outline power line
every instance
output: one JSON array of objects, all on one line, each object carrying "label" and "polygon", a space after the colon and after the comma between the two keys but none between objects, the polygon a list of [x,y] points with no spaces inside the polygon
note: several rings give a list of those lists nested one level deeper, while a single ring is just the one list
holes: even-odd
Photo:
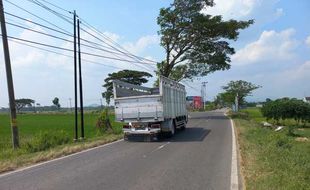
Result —
[{"label": "power line", "polygon": [[158,64],[157,63],[157,62],[152,60],[137,56],[131,53],[127,50],[124,48],[119,44],[103,33],[99,31],[94,27],[92,26],[84,20],[82,18],[81,20],[85,23],[81,23],[83,24],[90,29],[101,36],[107,39],[113,44],[117,46],[125,51],[132,56],[140,60],[144,60]]},{"label": "power line", "polygon": [[[93,37],[104,43],[108,45],[114,49],[117,50],[122,53],[124,53],[125,56],[130,57],[128,58],[133,58],[127,55],[129,54],[125,54],[124,52],[120,51],[119,50],[114,47],[110,45],[106,42],[94,35],[85,30],[86,29],[81,28],[81,30],[87,33]],[[147,63],[139,61],[133,61],[133,63],[135,63],[148,64],[145,66],[149,66],[151,65],[147,65],[151,63]],[[143,67],[149,71],[153,72],[152,69],[155,69],[151,67],[147,68]]]},{"label": "power line", "polygon": [[[112,50],[115,50],[108,47],[85,39],[81,38],[81,41],[87,42],[87,43],[95,45],[96,47],[84,44],[80,44],[85,47],[92,48],[117,55],[119,55],[123,56],[125,54],[123,53],[119,53]],[[52,31],[60,33],[68,36],[73,37],[72,35],[58,30],[47,26],[30,20],[26,19],[10,13],[8,12],[4,12],[8,15],[31,23],[47,29]],[[62,38],[39,31],[34,30],[27,27],[21,26],[21,24],[15,21],[13,21],[19,24],[20,24],[19,26],[9,23],[7,24],[13,25],[17,27],[32,31],[44,35],[52,37],[69,42],[73,43],[72,41]],[[106,50],[109,49],[111,49],[111,52],[110,50]],[[106,49],[102,49],[104,48],[108,48]],[[101,48],[102,46],[103,48]],[[126,53],[125,55],[127,55]],[[153,67],[152,69],[154,69]]]},{"label": "power line", "polygon": [[[39,47],[32,45],[17,41],[10,39],[8,39],[12,42],[26,46],[30,47],[44,51],[51,53],[52,53],[66,57],[73,58],[73,56],[64,54],[62,53],[47,49]],[[85,62],[86,62],[94,64],[103,66],[117,69],[124,69],[119,67],[114,66],[101,63],[93,61],[86,59],[81,59]]]},{"label": "power line", "polygon": [[[145,60],[152,63],[156,63],[157,65],[157,62],[155,61],[140,57],[132,54],[127,50],[125,49],[116,42],[114,41],[110,38],[101,32],[97,31],[94,27],[90,26],[88,26],[84,24],[84,26],[88,27],[91,30],[95,32],[101,36],[107,39],[113,44],[120,47],[120,48],[125,50],[126,52],[120,50],[111,45],[106,42],[103,43],[105,43],[117,51],[121,52],[122,53],[127,55],[129,54],[131,58],[133,58],[137,59],[141,61]],[[94,35],[88,32],[87,32],[89,35],[94,36]]]},{"label": "power line", "polygon": [[[7,22],[7,24],[28,30],[47,36],[62,40],[66,41],[67,42],[74,43],[71,41],[54,35],[52,35],[39,31],[35,30],[29,28],[14,24],[10,23]],[[81,44],[81,45],[89,48],[93,48],[94,49],[103,51],[108,53],[115,54],[113,55],[119,58],[112,58],[120,61],[125,59],[115,55],[119,54],[117,55],[123,55],[116,52],[113,52],[105,49],[99,48],[93,47],[95,46],[90,46],[85,44]],[[148,70],[152,72],[154,71],[150,70],[149,69],[142,66],[136,65],[135,62],[135,61],[130,62],[139,67],[143,67],[143,68]],[[83,52],[85,53],[83,54],[93,55],[98,57],[98,56],[102,57],[103,56],[91,54]],[[145,64],[147,63],[137,62],[139,64]],[[107,58],[107,56],[103,57],[106,58]],[[127,62],[130,60],[126,61]],[[41,43],[40,45],[42,45]],[[51,47],[50,45],[49,47]],[[54,46],[53,48],[55,48]]]},{"label": "power line", "polygon": [[[54,24],[48,21],[47,20],[40,17],[15,4],[8,0],[4,0],[11,4],[20,9],[35,17],[41,19],[39,20],[43,20],[43,21],[48,23],[48,24],[52,25],[61,30],[72,35],[71,33],[66,30],[61,28]],[[132,59],[132,55],[133,56],[135,55],[127,54],[124,52],[118,49],[113,46],[112,46],[106,42],[95,36],[82,28],[81,29],[81,30],[96,38],[98,40],[106,44],[115,50],[119,52]],[[52,10],[53,9],[48,8],[49,10],[55,12],[53,13],[57,14],[57,12]],[[140,61],[135,61],[137,62],[141,62],[141,57],[140,59],[139,57]],[[28,1],[32,1],[34,4],[33,0],[26,0]],[[91,30],[94,30],[94,28],[93,26]],[[60,17],[62,16],[58,15],[56,16],[60,16]],[[155,63],[157,62],[151,61]],[[150,68],[153,69],[155,68]],[[70,21],[69,22],[70,24]]]},{"label": "power line", "polygon": [[45,19],[41,18],[41,17],[36,15],[25,9],[8,0],[4,0],[7,2],[21,10],[24,10],[22,11],[26,12],[31,15],[51,25],[67,33],[72,35],[72,33],[52,23]]},{"label": "power line", "polygon": [[[66,51],[73,52],[73,50],[66,48],[59,47],[52,45],[47,44],[33,41],[19,38],[10,36],[8,36],[8,38],[25,42],[48,47],[62,50]],[[95,54],[87,52],[81,52],[82,54],[96,57],[107,59],[115,60],[125,62],[133,63],[146,64],[143,62],[132,61],[130,60],[122,59],[106,56]],[[0,34],[1,36],[3,35],[1,34]]]},{"label": "power line", "polygon": [[[60,13],[48,7],[41,3],[36,0],[26,0],[33,3],[45,9],[68,22],[71,24],[73,24],[72,22],[65,18],[63,17],[67,17],[67,16]],[[92,34],[81,28],[81,30],[82,30],[92,36],[106,44],[115,50],[120,52],[124,54],[126,56],[130,58],[132,58],[132,56],[139,59],[139,62],[143,61],[146,58],[141,58],[137,56],[133,55],[126,50],[129,53],[126,53],[114,47],[97,37]],[[7,1],[19,8],[25,11],[34,16],[35,15],[13,3],[8,0],[5,1]],[[116,44],[121,47],[120,45],[113,41],[111,42]],[[157,62],[150,60],[149,60],[148,61],[155,63]],[[105,36],[107,38],[111,40],[109,37]],[[93,28],[92,26],[92,30],[94,30]],[[42,20],[46,21],[45,19]],[[50,22],[47,23],[51,24]],[[59,28],[58,25],[57,27]],[[54,26],[56,26],[55,24]]]},{"label": "power line", "polygon": [[54,35],[49,34],[36,30],[30,28],[15,24],[8,22],[6,22],[6,24],[20,28],[22,28],[22,29],[34,32],[40,34],[51,37],[57,39],[72,43],[73,43],[73,42],[64,38],[59,37]]},{"label": "power line", "polygon": [[60,10],[61,10],[65,12],[71,12],[61,7],[50,2],[45,0],[40,0],[54,7],[59,9]]},{"label": "power line", "polygon": [[[44,35],[50,37],[54,38],[68,42],[73,43],[73,41],[60,37],[53,35],[47,33],[32,29],[28,27],[21,26],[21,24],[22,23],[18,23],[19,25],[8,22],[5,22],[9,25],[24,29],[25,30],[31,31],[36,33]],[[124,55],[116,52],[115,52],[100,48],[84,44],[81,43],[81,46],[83,46],[94,49],[102,51],[113,54],[118,55]],[[12,20],[15,22],[17,21]]]},{"label": "power line", "polygon": [[[8,12],[6,12],[4,13],[10,16],[14,17],[27,22],[34,24],[49,30],[63,34],[70,37],[73,37],[73,35],[69,33],[63,32],[59,30],[49,27],[40,23],[29,20],[13,14]],[[81,38],[81,40],[90,44],[93,44],[99,47],[102,47],[107,48],[112,50],[112,49],[106,46],[99,44],[95,42],[92,42],[88,40]]]},{"label": "power line", "polygon": [[[62,34],[72,36],[72,34],[66,30],[38,16],[8,0],[4,0],[11,4],[20,9],[37,18],[63,31]],[[137,60],[133,61],[122,58],[114,54],[118,54],[115,52],[109,51],[109,53],[113,53],[115,57],[119,57],[118,58],[114,58],[106,56],[99,55],[91,53],[83,52],[83,54],[99,57],[107,59],[111,59],[121,61],[129,62],[135,64],[133,63],[144,64],[150,64],[143,61],[142,61]],[[103,40],[83,29],[82,30],[110,47],[114,50],[119,51],[118,55],[125,56],[131,59],[133,59],[133,58],[132,54],[128,54],[109,44]],[[62,14],[55,11],[50,8],[45,6],[41,3],[36,0],[27,0],[38,5],[51,12],[57,16],[62,18],[65,19]],[[107,47],[100,44],[83,39],[81,39],[81,40],[91,44],[95,44],[96,46],[100,46],[106,48],[108,48]],[[15,16],[17,18],[29,21],[28,19],[25,19],[9,13],[11,16]],[[157,68],[150,67],[152,68],[148,68],[142,67],[152,72],[154,71],[152,70]],[[45,44],[47,47],[56,48],[56,46]],[[51,27],[46,27],[45,25],[45,28],[56,31],[56,29],[52,29]],[[44,45],[41,43],[34,43],[38,45]],[[92,47],[88,46],[90,48],[96,48],[92,46],[90,46]],[[61,48],[66,51],[68,51],[69,50],[65,50],[65,48]],[[103,50],[102,48],[97,48],[98,51],[98,49]],[[30,43],[32,43],[29,41],[24,41]],[[82,44],[86,47],[88,45]],[[58,29],[57,32],[61,32]],[[141,66],[136,65],[136,66],[141,67]],[[105,50],[106,52],[109,50]],[[95,28],[91,29],[94,30],[94,29]],[[38,24],[40,23],[35,23]]]},{"label": "power line", "polygon": [[71,24],[73,24],[73,22],[69,20],[72,20],[72,18],[63,14],[60,13],[52,9],[40,2],[36,0],[27,0],[27,1],[35,4],[46,10],[59,17],[67,22]]},{"label": "power line", "polygon": [[56,32],[72,37],[74,36],[72,34],[61,31],[47,26],[39,23],[37,22],[32,21],[28,19],[23,18],[21,17],[8,12],[4,11],[5,14],[19,19],[25,21],[39,26],[55,32]]}]

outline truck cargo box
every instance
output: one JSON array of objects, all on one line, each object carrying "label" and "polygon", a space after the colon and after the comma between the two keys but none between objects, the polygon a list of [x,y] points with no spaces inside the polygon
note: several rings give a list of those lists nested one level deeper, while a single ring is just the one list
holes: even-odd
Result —
[{"label": "truck cargo box", "polygon": [[187,116],[186,103],[186,95],[185,86],[179,83],[162,76],[161,76],[159,80],[159,88],[150,88],[131,84],[127,83],[117,80],[113,81],[116,120],[129,123],[130,122],[157,122],[164,121],[168,119],[174,119],[181,116]]}]

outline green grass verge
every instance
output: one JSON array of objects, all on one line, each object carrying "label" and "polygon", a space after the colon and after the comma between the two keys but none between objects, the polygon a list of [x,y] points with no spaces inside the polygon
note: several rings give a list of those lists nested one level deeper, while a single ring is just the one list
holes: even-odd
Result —
[{"label": "green grass verge", "polygon": [[[85,135],[86,139],[81,142],[73,142],[74,134],[74,115],[72,114],[61,113],[47,114],[41,113],[43,114],[22,114],[18,115],[18,122],[20,141],[20,148],[16,150],[12,150],[11,135],[11,131],[9,121],[9,116],[6,114],[0,114],[0,133],[1,137],[0,142],[0,172],[11,170],[23,166],[65,155],[82,150],[86,148],[92,147],[119,139],[122,137],[122,123],[114,122],[114,115],[112,114],[109,116],[112,123],[113,132],[102,132],[96,128],[96,123],[100,113],[85,113]],[[80,134],[80,127],[79,129],[79,136]]]},{"label": "green grass verge", "polygon": [[295,129],[293,137],[289,132],[287,128],[278,132],[276,132],[272,129],[262,127],[258,122],[265,121],[257,109],[248,109],[243,111],[249,114],[245,117],[244,114],[234,116],[234,121],[236,126],[241,156],[241,166],[246,188],[255,190],[266,189],[289,189],[293,190],[298,189],[309,189],[310,185],[310,141],[297,141],[297,136],[302,137],[309,138],[309,128]]}]

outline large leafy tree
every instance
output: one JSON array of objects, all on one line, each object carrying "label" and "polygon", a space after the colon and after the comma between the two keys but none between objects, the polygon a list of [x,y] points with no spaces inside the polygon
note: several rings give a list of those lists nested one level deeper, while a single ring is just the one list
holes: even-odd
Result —
[{"label": "large leafy tree", "polygon": [[102,86],[106,88],[106,90],[102,95],[106,100],[107,104],[111,104],[110,103],[111,98],[113,98],[113,80],[118,80],[136,85],[141,85],[148,82],[148,79],[146,78],[152,77],[152,75],[146,72],[130,70],[122,70],[122,71],[111,73],[108,76],[104,81],[105,81],[105,84]]},{"label": "large leafy tree", "polygon": [[161,37],[161,46],[165,49],[166,55],[165,60],[158,64],[158,74],[171,78],[177,81],[184,79],[192,79],[195,77],[205,76],[210,73],[219,70],[225,70],[230,68],[230,55],[234,54],[235,50],[231,47],[227,40],[237,40],[240,29],[246,29],[254,20],[242,21],[230,20],[226,21],[222,20],[222,16],[213,16],[206,14],[208,8],[214,6],[213,0],[174,0],[170,7],[161,9],[157,21],[160,28],[159,34]]},{"label": "large leafy tree", "polygon": [[33,105],[35,101],[31,99],[23,98],[21,99],[17,99],[15,100],[16,108],[18,111],[18,112],[23,108],[27,106],[31,107],[32,105],[32,103]]},{"label": "large leafy tree", "polygon": [[233,104],[235,100],[234,94],[233,94],[229,92],[222,92],[224,93],[219,93],[216,97],[214,101],[214,103],[218,106],[231,106],[231,104]]},{"label": "large leafy tree", "polygon": [[245,101],[245,97],[250,96],[254,90],[255,90],[261,87],[261,86],[253,84],[253,83],[241,80],[236,80],[238,81],[230,81],[227,85],[222,87],[225,91],[224,95],[225,94],[226,94],[229,101],[232,102],[233,102],[235,97],[239,98],[238,99],[239,105],[242,105]]}]

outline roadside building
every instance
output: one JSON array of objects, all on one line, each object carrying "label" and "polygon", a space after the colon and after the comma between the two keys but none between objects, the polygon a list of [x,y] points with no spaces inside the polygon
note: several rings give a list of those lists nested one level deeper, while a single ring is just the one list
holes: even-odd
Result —
[{"label": "roadside building", "polygon": [[310,97],[304,97],[303,100],[304,102],[309,103],[310,103]]}]

